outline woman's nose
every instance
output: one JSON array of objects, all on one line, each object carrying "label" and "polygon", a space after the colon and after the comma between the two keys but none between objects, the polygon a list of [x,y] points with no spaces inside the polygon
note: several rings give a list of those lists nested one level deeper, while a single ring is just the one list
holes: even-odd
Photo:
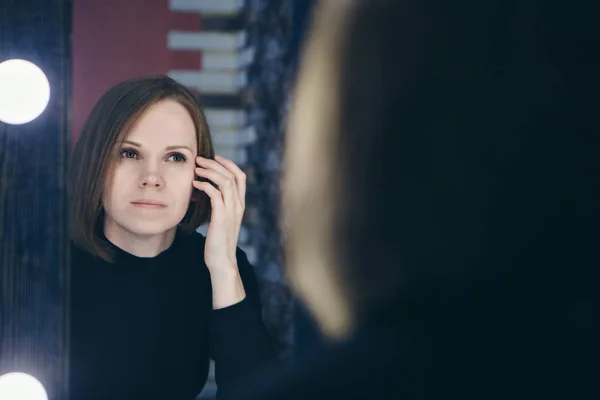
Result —
[{"label": "woman's nose", "polygon": [[156,168],[152,168],[144,172],[142,178],[140,182],[140,187],[144,188],[149,187],[161,188],[164,187],[164,179],[160,171]]}]

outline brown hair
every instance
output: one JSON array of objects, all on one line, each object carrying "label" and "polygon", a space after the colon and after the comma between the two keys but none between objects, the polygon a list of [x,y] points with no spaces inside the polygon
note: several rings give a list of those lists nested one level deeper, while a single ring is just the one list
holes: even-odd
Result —
[{"label": "brown hair", "polygon": [[[187,88],[166,76],[150,76],[130,80],[119,83],[103,95],[92,111],[84,126],[72,156],[69,186],[71,205],[71,236],[74,244],[108,261],[112,261],[113,255],[103,235],[104,211],[102,205],[102,196],[111,176],[111,170],[117,155],[115,151],[117,144],[125,138],[137,120],[153,105],[163,100],[170,99],[178,102],[187,109],[195,124],[198,149],[198,155],[207,158],[215,158],[209,127],[205,116],[195,97]],[[179,227],[182,231],[190,233],[207,221],[210,214],[210,202],[205,193],[195,191],[196,201],[192,202]]]}]

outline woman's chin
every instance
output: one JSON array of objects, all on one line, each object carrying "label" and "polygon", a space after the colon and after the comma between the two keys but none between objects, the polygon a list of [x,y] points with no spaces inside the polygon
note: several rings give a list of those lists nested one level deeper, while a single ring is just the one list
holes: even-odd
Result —
[{"label": "woman's chin", "polygon": [[138,223],[130,223],[124,228],[132,235],[141,237],[156,236],[165,234],[173,232],[177,228],[177,223],[160,223],[157,221],[155,222],[141,221]]}]

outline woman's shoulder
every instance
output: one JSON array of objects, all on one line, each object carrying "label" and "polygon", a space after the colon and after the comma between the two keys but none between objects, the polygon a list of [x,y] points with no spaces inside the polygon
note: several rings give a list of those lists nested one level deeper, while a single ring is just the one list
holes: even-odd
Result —
[{"label": "woman's shoulder", "polygon": [[90,252],[84,249],[80,246],[76,244],[72,239],[70,242],[70,250],[71,262],[86,261],[91,262],[94,258]]},{"label": "woman's shoulder", "polygon": [[195,252],[199,251],[203,253],[205,245],[206,239],[204,235],[199,232],[193,232],[189,233],[183,232],[178,232],[176,239],[176,245],[178,249],[187,252]]}]

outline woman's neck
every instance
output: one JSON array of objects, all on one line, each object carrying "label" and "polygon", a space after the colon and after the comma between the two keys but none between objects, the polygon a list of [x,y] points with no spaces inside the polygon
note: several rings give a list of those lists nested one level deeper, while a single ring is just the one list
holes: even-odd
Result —
[{"label": "woman's neck", "polygon": [[176,231],[176,227],[163,233],[151,235],[139,235],[129,231],[119,226],[113,221],[106,219],[104,226],[104,235],[110,242],[122,250],[137,257],[144,258],[150,258],[155,257],[169,248],[172,244],[175,238]]}]

